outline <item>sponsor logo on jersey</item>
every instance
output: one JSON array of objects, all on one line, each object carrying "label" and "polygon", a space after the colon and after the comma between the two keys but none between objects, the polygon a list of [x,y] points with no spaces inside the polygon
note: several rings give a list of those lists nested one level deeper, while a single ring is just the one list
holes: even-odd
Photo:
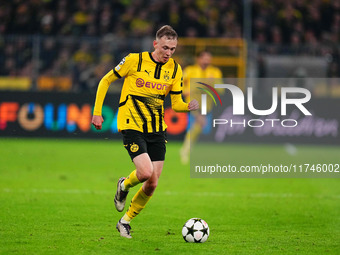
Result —
[{"label": "sponsor logo on jersey", "polygon": [[142,78],[138,78],[136,81],[136,86],[140,88],[143,87],[155,89],[160,90],[165,90],[167,89],[167,85],[165,84],[163,84],[155,82],[145,82]]},{"label": "sponsor logo on jersey", "polygon": [[125,62],[125,57],[124,57],[119,64],[115,67],[116,71],[118,71],[122,68],[121,67]]},{"label": "sponsor logo on jersey", "polygon": [[126,57],[124,57],[119,64],[120,66],[124,64],[126,59],[124,58]]}]

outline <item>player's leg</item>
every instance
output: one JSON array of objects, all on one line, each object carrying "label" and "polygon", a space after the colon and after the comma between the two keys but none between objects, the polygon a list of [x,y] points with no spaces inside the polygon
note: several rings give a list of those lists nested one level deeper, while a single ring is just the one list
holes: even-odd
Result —
[{"label": "player's leg", "polygon": [[161,174],[163,168],[165,156],[166,148],[166,133],[153,134],[147,137],[148,143],[148,154],[142,154],[135,158],[134,162],[137,168],[137,176],[140,180],[144,182],[143,185],[135,195],[132,200],[129,208],[127,212],[123,218],[126,222],[130,222],[134,218],[136,217],[145,206],[151,197],[158,184],[158,180]]},{"label": "player's leg", "polygon": [[163,168],[165,156],[166,148],[166,132],[161,132],[153,134],[147,135],[145,137],[147,141],[148,154],[142,154],[135,158],[134,161],[137,169],[136,173],[138,177],[145,181],[142,186],[133,197],[128,210],[125,214],[120,220],[117,225],[117,229],[121,232],[121,236],[131,238],[130,231],[130,225],[131,220],[135,218],[143,209],[150,199],[153,193],[157,186],[159,177],[160,177]]},{"label": "player's leg", "polygon": [[198,140],[204,126],[205,126],[206,122],[205,116],[200,115],[196,113],[197,114],[192,114],[193,120],[193,122],[191,126],[189,131],[186,134],[183,144],[182,149],[181,147],[180,152],[181,160],[182,164],[187,164],[189,160],[190,148],[190,144],[194,143]]},{"label": "player's leg", "polygon": [[[130,224],[131,220],[137,216],[145,206],[150,199],[152,193],[146,193],[143,189],[144,184],[137,192],[132,199],[128,210],[125,214],[119,221],[116,227],[122,237],[131,238],[130,230],[131,229]],[[133,162],[135,163],[136,169],[135,173],[137,177],[139,177],[141,181],[145,183],[149,181],[150,179],[155,180],[154,173],[154,165],[147,153],[144,153],[134,158]],[[153,185],[156,181],[152,181]],[[151,190],[148,187],[147,191]]]},{"label": "player's leg", "polygon": [[133,161],[136,167],[136,169],[130,173],[130,175],[126,178],[124,178],[124,180],[121,184],[123,191],[127,191],[138,184],[143,182],[150,178],[152,174],[153,170],[153,165],[152,167],[151,161],[147,153],[144,153],[134,158]]},{"label": "player's leg", "polygon": [[[158,161],[156,162],[152,162],[153,168],[153,173],[150,178],[143,183],[143,185],[137,192],[132,199],[128,210],[125,214],[119,221],[116,227],[122,236],[128,238],[132,238],[130,232],[130,228],[131,230],[130,224],[131,220],[135,218],[145,207],[152,195],[157,186],[160,175],[161,174],[164,162],[162,161]],[[138,170],[138,165],[137,168]]]},{"label": "player's leg", "polygon": [[152,162],[153,170],[153,172],[149,179],[143,183],[143,189],[148,196],[151,196],[156,188],[158,184],[158,181],[163,169],[166,151],[167,136],[166,131],[165,131],[154,134],[149,137],[148,138],[148,153]]},{"label": "player's leg", "polygon": [[118,222],[116,227],[122,237],[132,238],[130,232],[131,228],[130,223],[132,219],[133,219],[143,210],[150,199],[157,186],[160,175],[162,171],[163,165],[163,161],[159,162],[153,162],[154,166],[154,171],[152,176],[148,180],[144,182],[142,187],[138,191],[132,199],[130,206],[128,210],[125,214]]},{"label": "player's leg", "polygon": [[146,180],[152,175],[153,170],[151,161],[147,153],[147,144],[144,137],[142,133],[134,130],[123,130],[122,132],[124,145],[136,167],[136,170],[132,171],[127,178],[123,177],[119,179],[117,185],[117,189],[114,201],[116,208],[119,212],[123,211],[128,193],[130,188],[133,187]]},{"label": "player's leg", "polygon": [[133,218],[134,219],[145,207],[145,206],[150,199],[154,192],[158,184],[158,181],[162,171],[164,163],[164,161],[154,161],[153,163],[152,161],[153,169],[153,173],[149,179],[144,182],[142,186],[133,197],[128,210],[122,219],[122,222],[129,224]]},{"label": "player's leg", "polygon": [[143,183],[143,189],[144,193],[148,196],[152,196],[158,184],[158,181],[162,172],[163,167],[164,165],[164,161],[153,161],[152,164],[153,164],[153,168],[154,170],[152,175],[147,181]]},{"label": "player's leg", "polygon": [[133,158],[133,161],[136,167],[136,170],[132,171],[128,177],[126,178],[124,177],[120,178],[117,184],[117,190],[115,198],[115,205],[117,210],[121,212],[124,208],[125,206],[126,198],[130,188],[135,186],[149,179],[151,176],[153,172],[153,166],[151,162],[151,160],[148,154],[147,153],[143,153]]},{"label": "player's leg", "polygon": [[182,164],[186,165],[189,161],[190,144],[190,131],[188,130],[185,136],[183,144],[180,150],[180,155]]}]

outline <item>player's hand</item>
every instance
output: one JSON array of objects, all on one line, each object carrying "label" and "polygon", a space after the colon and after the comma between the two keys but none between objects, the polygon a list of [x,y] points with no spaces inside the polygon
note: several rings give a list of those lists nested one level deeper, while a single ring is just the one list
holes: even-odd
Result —
[{"label": "player's hand", "polygon": [[189,111],[197,110],[199,108],[199,104],[197,100],[195,99],[191,101],[188,106]]},{"label": "player's hand", "polygon": [[94,115],[92,118],[92,123],[97,130],[101,130],[102,128],[102,123],[104,122],[104,118],[103,120],[102,116]]}]

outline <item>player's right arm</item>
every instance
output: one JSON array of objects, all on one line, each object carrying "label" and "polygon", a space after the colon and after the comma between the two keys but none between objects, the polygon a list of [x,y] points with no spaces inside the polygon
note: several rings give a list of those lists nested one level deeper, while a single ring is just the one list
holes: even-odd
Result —
[{"label": "player's right arm", "polygon": [[182,93],[183,84],[182,81],[182,70],[180,66],[178,66],[178,70],[176,75],[172,89],[170,92],[171,97],[172,109],[177,112],[186,112],[198,109],[199,105],[197,100],[193,100],[188,103],[183,102]]},{"label": "player's right arm", "polygon": [[111,83],[118,79],[117,75],[115,75],[114,70],[112,70],[106,74],[100,81],[97,90],[96,98],[95,103],[92,120],[92,123],[97,130],[101,130],[103,121],[102,114],[102,109],[103,103],[109,87]]},{"label": "player's right arm", "polygon": [[103,121],[102,114],[102,109],[103,103],[109,87],[111,83],[122,77],[127,75],[130,69],[131,65],[133,65],[135,56],[132,57],[132,54],[129,54],[129,55],[122,59],[120,63],[112,70],[107,73],[100,81],[97,90],[96,98],[95,103],[92,120],[92,123],[97,130],[101,130]]}]

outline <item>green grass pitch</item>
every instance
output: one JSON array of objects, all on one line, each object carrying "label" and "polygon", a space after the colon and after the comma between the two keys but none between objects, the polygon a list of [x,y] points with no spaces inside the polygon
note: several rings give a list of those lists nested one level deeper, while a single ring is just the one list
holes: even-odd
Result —
[{"label": "green grass pitch", "polygon": [[[167,149],[167,157],[158,188],[147,206],[132,223],[133,239],[129,240],[120,237],[115,228],[116,223],[123,213],[115,211],[113,200],[117,178],[129,174],[134,168],[120,141],[103,140],[19,139],[2,139],[0,141],[0,254],[340,254],[339,242],[340,238],[340,179],[266,179],[262,178],[246,179],[190,179],[189,167],[180,165],[179,154],[180,143],[169,141]],[[298,154],[294,156],[290,155],[279,145],[263,145],[258,148],[265,157],[278,156],[283,160],[291,161],[301,155],[311,159],[318,158],[323,151],[322,158],[323,162],[340,161],[340,147],[315,147],[297,146]],[[209,225],[211,234],[207,242],[202,244],[185,243],[181,235],[181,229],[186,220],[193,217],[202,217]],[[230,158],[242,161],[241,153],[246,154],[255,147],[230,144]],[[136,188],[128,196],[129,202]]]}]

